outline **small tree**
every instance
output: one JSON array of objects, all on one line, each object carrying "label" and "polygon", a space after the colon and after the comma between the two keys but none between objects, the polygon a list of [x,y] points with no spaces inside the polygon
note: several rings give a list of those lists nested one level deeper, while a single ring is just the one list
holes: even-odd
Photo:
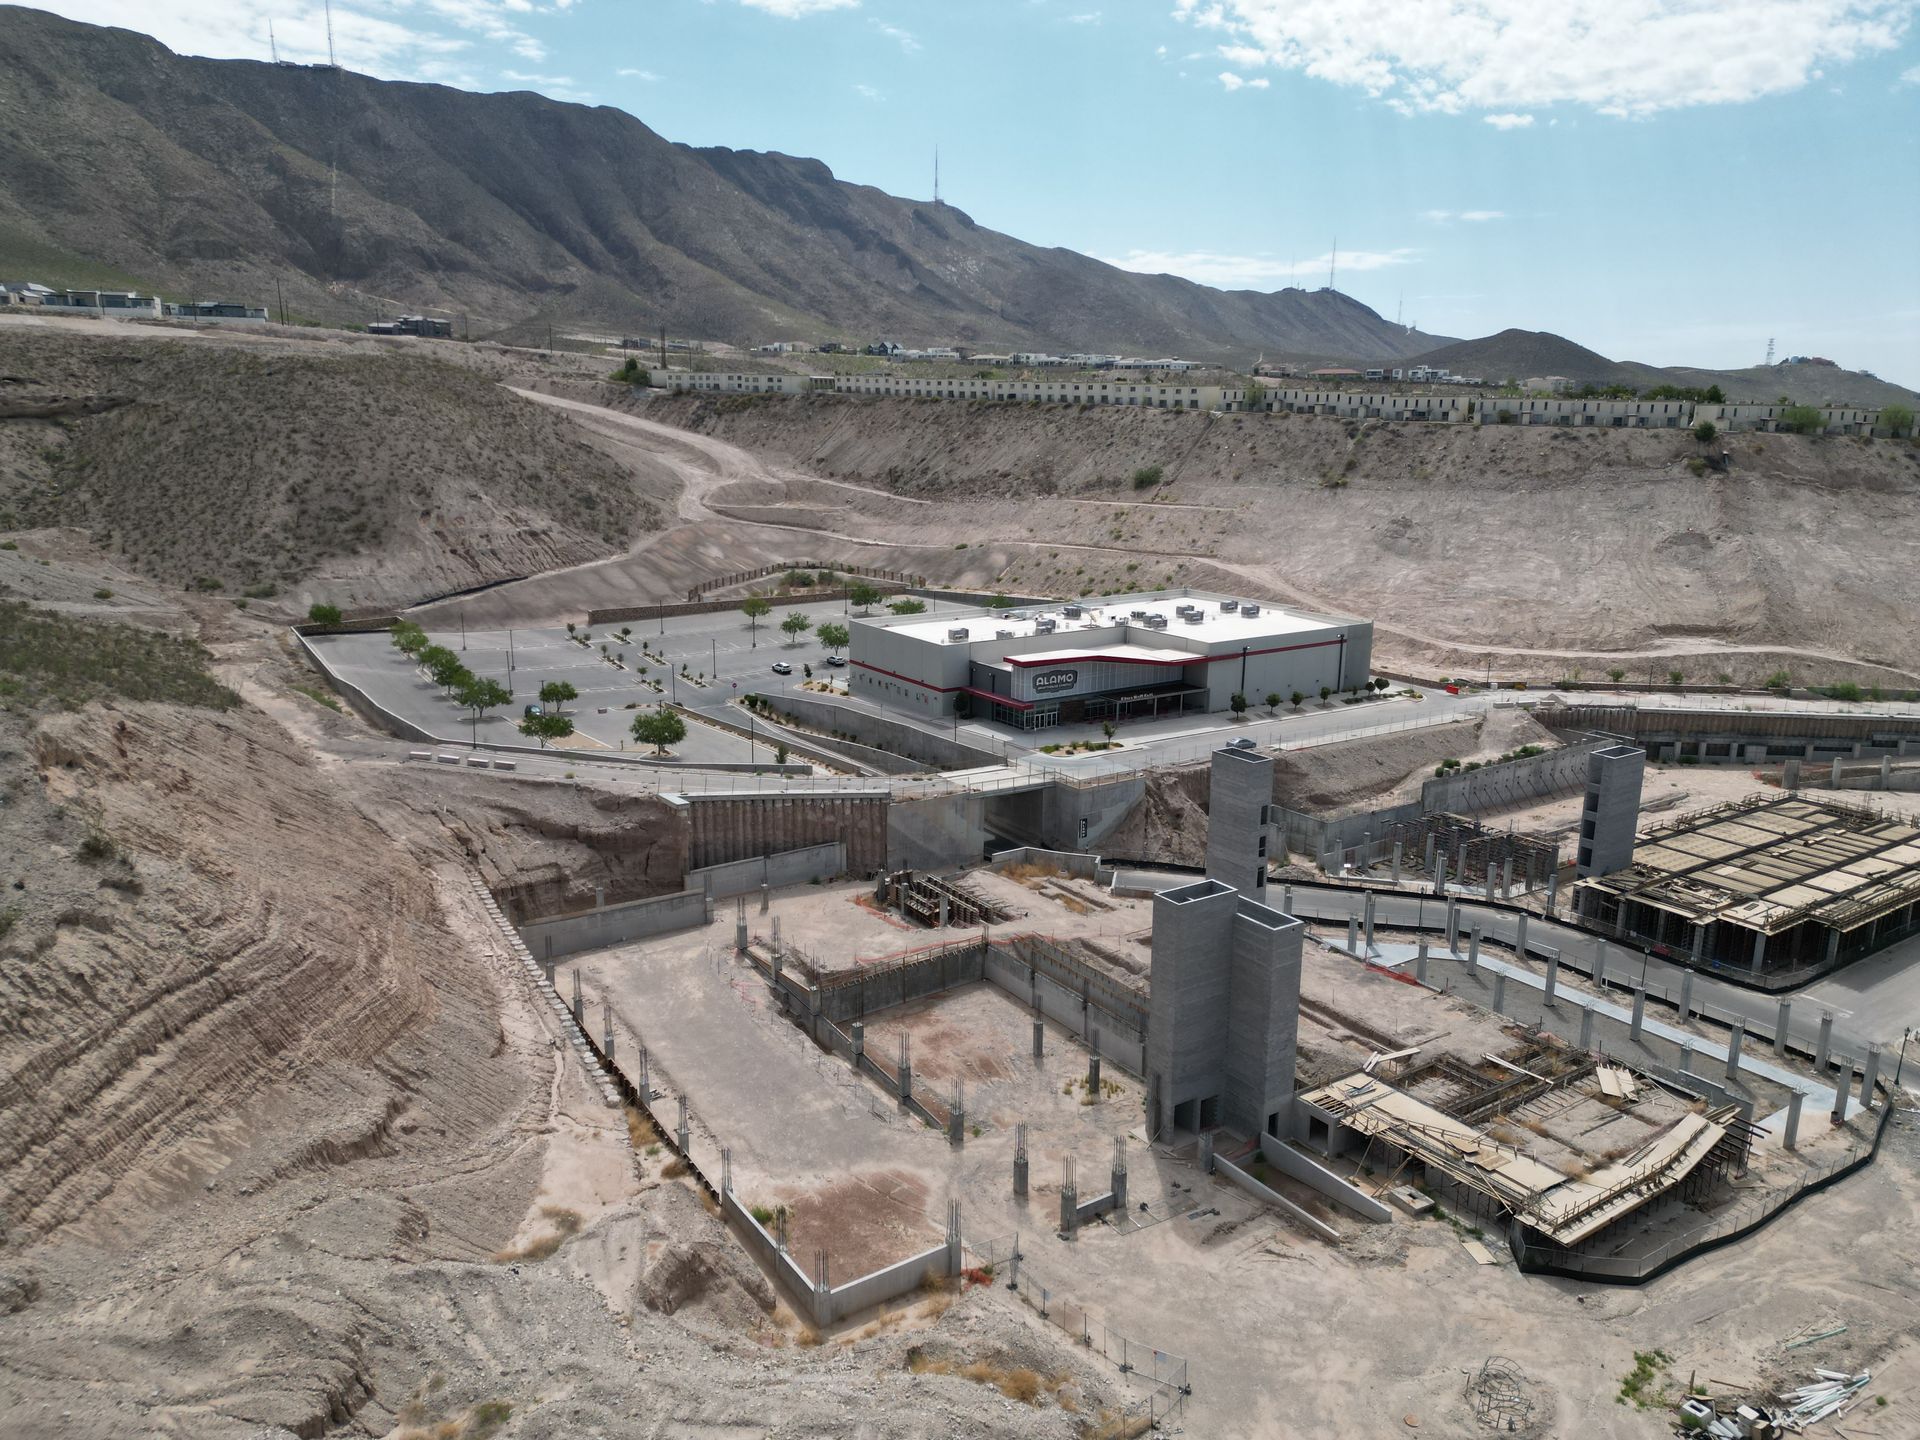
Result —
[{"label": "small tree", "polygon": [[810,663],[803,663],[803,678],[809,680],[813,679],[813,669]]},{"label": "small tree", "polygon": [[1373,678],[1372,685],[1376,691],[1383,692],[1390,687],[1391,681],[1386,677],[1382,676]]},{"label": "small tree", "polygon": [[771,613],[772,606],[768,600],[759,596],[751,596],[742,603],[741,610],[749,618],[751,645],[757,646],[757,622]]},{"label": "small tree", "polygon": [[574,724],[570,717],[554,714],[523,716],[518,726],[520,733],[539,742],[540,748],[544,749],[550,741],[565,739],[574,733]]},{"label": "small tree", "polygon": [[1890,436],[1898,437],[1904,434],[1910,435],[1914,432],[1915,414],[1912,408],[1898,403],[1884,406],[1880,412],[1880,424],[1886,428]]},{"label": "small tree", "polygon": [[418,659],[434,683],[449,693],[467,672],[457,654],[444,646],[428,645],[419,652]]},{"label": "small tree", "polygon": [[1717,429],[1713,422],[1703,420],[1692,429],[1693,436],[1697,443],[1703,446],[1712,443],[1718,434]]},{"label": "small tree", "polygon": [[1324,705],[1329,701],[1330,697],[1333,692],[1330,686],[1323,685],[1319,691],[1319,697]]},{"label": "small tree", "polygon": [[424,631],[415,623],[398,619],[391,628],[390,634],[392,646],[411,659],[416,659],[430,642]]},{"label": "small tree", "polygon": [[323,602],[316,602],[309,608],[308,621],[317,624],[338,624],[343,615],[339,606]]},{"label": "small tree", "polygon": [[1132,487],[1136,489],[1149,489],[1159,484],[1163,475],[1162,467],[1158,465],[1150,465],[1136,469],[1131,478]]},{"label": "small tree", "polygon": [[1013,602],[1004,592],[994,594],[987,602],[988,607],[994,609],[1006,609],[1011,607]]},{"label": "small tree", "polygon": [[846,626],[836,622],[826,621],[817,626],[816,636],[824,648],[835,653],[844,648],[850,643],[850,629]]},{"label": "small tree", "polygon": [[578,698],[578,691],[567,681],[549,681],[542,684],[539,691],[539,698],[543,706],[552,706],[557,713],[564,713],[564,704]]},{"label": "small tree", "polygon": [[654,746],[656,755],[664,755],[668,746],[684,741],[687,732],[685,722],[677,712],[663,707],[637,714],[631,724],[631,734],[637,741]]},{"label": "small tree", "polygon": [[1105,739],[1110,743],[1112,742],[1116,733],[1116,726],[1111,720],[1103,721],[1102,728],[1102,732]]},{"label": "small tree", "polygon": [[1275,713],[1283,698],[1278,692],[1269,692],[1265,697],[1264,701],[1271,714]]},{"label": "small tree", "polygon": [[1296,690],[1290,694],[1290,703],[1295,710],[1300,709],[1306,697],[1302,692]]},{"label": "small tree", "polygon": [[913,598],[904,598],[890,603],[888,607],[891,612],[897,615],[924,614],[926,607],[924,602]]},{"label": "small tree", "polygon": [[1246,696],[1238,691],[1230,695],[1229,707],[1237,719],[1243,717],[1248,707],[1248,702]]},{"label": "small tree", "polygon": [[511,691],[494,679],[469,675],[457,691],[457,698],[462,706],[472,711],[475,722],[484,717],[486,711],[507,704],[512,698]]},{"label": "small tree", "polygon": [[780,623],[780,628],[789,638],[789,643],[797,644],[800,637],[812,628],[812,620],[799,610],[792,610],[785,615]]},{"label": "small tree", "polygon": [[1615,666],[1608,669],[1606,673],[1610,679],[1616,684],[1623,680],[1627,672],[1624,668]]},{"label": "small tree", "polygon": [[1805,434],[1818,434],[1824,430],[1824,418],[1820,410],[1808,405],[1790,405],[1783,412],[1780,419],[1781,426],[1792,433]]},{"label": "small tree", "polygon": [[1671,685],[1677,688],[1684,684],[1685,677],[1684,672],[1678,669],[1671,669],[1668,673],[1668,680]]},{"label": "small tree", "polygon": [[784,742],[776,744],[775,755],[776,764],[785,765],[789,757],[789,747]]},{"label": "small tree", "polygon": [[864,612],[881,600],[882,594],[878,588],[865,581],[855,580],[850,583],[848,589],[848,598],[850,603]]}]

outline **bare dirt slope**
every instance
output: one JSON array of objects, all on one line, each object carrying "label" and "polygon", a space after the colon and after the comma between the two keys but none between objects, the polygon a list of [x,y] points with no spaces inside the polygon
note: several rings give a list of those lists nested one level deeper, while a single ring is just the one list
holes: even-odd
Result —
[{"label": "bare dirt slope", "polygon": [[[1268,414],[1233,415],[869,400],[851,397],[656,400],[646,413],[757,451],[777,477],[722,487],[707,503],[740,521],[847,538],[841,552],[887,557],[942,580],[1066,594],[1170,583],[1213,584],[1375,617],[1382,658],[1549,678],[1609,668],[1757,679],[1776,669],[1910,685],[1920,667],[1920,634],[1906,621],[1920,606],[1911,554],[1920,537],[1920,453],[1905,442],[1743,435],[1730,439],[1731,473],[1690,473],[1696,446],[1684,433],[1425,426]],[[1160,483],[1136,489],[1132,476],[1159,465]]]},{"label": "bare dirt slope", "polygon": [[123,565],[175,590],[188,586],[327,599],[347,607],[393,605],[614,553],[657,524],[674,482],[643,459],[614,460],[563,419],[514,397],[485,372],[510,369],[499,351],[247,338],[158,338],[138,326],[0,323],[0,403],[29,412],[63,398],[97,397],[97,411],[0,419],[0,527],[82,526]]},{"label": "bare dirt slope", "polygon": [[[290,688],[299,678],[264,627],[217,601],[192,601],[189,615],[214,653],[142,632],[125,645],[102,638],[111,623],[39,610],[0,624],[0,843],[11,860],[0,902],[0,1398],[7,1433],[28,1436],[814,1435],[857,1431],[878,1412],[898,1435],[1071,1435],[1076,1424],[1055,1406],[1005,1408],[998,1392],[957,1378],[908,1373],[910,1344],[1050,1374],[1073,1366],[1064,1349],[975,1300],[841,1347],[801,1348],[761,1276],[686,1187],[633,1145],[624,1117],[606,1109],[504,955],[466,883],[473,858],[506,883],[546,884],[585,847],[607,845],[609,871],[674,852],[648,803],[587,801],[570,785],[498,787],[479,776],[439,774],[429,795],[369,764],[357,725]],[[1091,1375],[1081,1395],[1096,1412],[1105,1392]]]}]

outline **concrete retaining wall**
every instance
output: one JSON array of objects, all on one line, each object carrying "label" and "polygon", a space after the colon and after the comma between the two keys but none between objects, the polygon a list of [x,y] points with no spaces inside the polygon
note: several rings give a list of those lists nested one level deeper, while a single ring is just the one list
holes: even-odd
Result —
[{"label": "concrete retaining wall", "polygon": [[690,890],[673,894],[632,901],[568,915],[538,920],[516,927],[537,960],[611,947],[654,935],[707,923],[708,899],[700,890]]},{"label": "concrete retaining wall", "polygon": [[1252,1196],[1261,1203],[1275,1208],[1315,1235],[1332,1243],[1339,1243],[1340,1239],[1338,1232],[1260,1182],[1248,1173],[1217,1154],[1214,1158],[1215,1172]]},{"label": "concrete retaining wall", "polygon": [[945,1242],[940,1246],[831,1289],[826,1298],[827,1314],[815,1323],[833,1323],[864,1310],[918,1290],[928,1277],[943,1278],[958,1273],[952,1250]]},{"label": "concrete retaining wall", "polygon": [[1360,845],[1369,833],[1375,840],[1381,839],[1392,825],[1418,820],[1422,813],[1420,801],[1410,801],[1399,805],[1342,817],[1324,818],[1276,806],[1277,823],[1286,846],[1290,851],[1318,857],[1328,851],[1345,849]]},{"label": "concrete retaining wall", "polygon": [[819,1316],[819,1294],[811,1279],[752,1215],[733,1192],[729,1190],[721,1194],[720,1200],[723,1219],[730,1222],[746,1247],[763,1269],[777,1281],[799,1313],[810,1318],[817,1327],[831,1322]]},{"label": "concrete retaining wall", "polygon": [[1460,771],[1424,782],[1419,803],[1421,813],[1445,812],[1462,814],[1544,798],[1569,789],[1585,787],[1588,753],[1611,742],[1598,738],[1580,741],[1536,756],[1490,764],[1472,772]]},{"label": "concrete retaining wall", "polygon": [[957,792],[951,795],[894,802],[887,811],[886,868],[942,871],[980,860],[989,840],[985,820],[987,796]]},{"label": "concrete retaining wall", "polygon": [[996,852],[990,859],[995,868],[1017,865],[1050,866],[1068,875],[1095,881],[1100,867],[1099,858],[1088,853],[1062,851],[1026,846]]},{"label": "concrete retaining wall", "polygon": [[841,871],[856,875],[875,874],[889,866],[889,797],[885,794],[800,794],[756,795],[686,795],[690,828],[689,865],[697,869],[834,842],[843,842],[846,852]]},{"label": "concrete retaining wall", "polygon": [[961,985],[982,980],[984,947],[976,937],[944,945],[928,952],[907,955],[897,962],[881,961],[859,967],[857,980],[820,988],[821,1014],[837,1023],[849,1021]]},{"label": "concrete retaining wall", "polygon": [[787,693],[762,695],[774,713],[830,735],[844,734],[861,743],[919,763],[922,768],[942,770],[975,768],[1004,763],[1002,753],[983,750],[871,711],[857,709],[808,695]]},{"label": "concrete retaining wall", "polygon": [[775,888],[824,880],[839,876],[846,871],[846,845],[842,842],[835,842],[719,864],[689,871],[686,882],[688,890],[701,890],[708,898],[722,898],[759,891],[763,884]]},{"label": "concrete retaining wall", "polygon": [[1263,1135],[1259,1144],[1262,1158],[1283,1174],[1312,1188],[1346,1210],[1371,1221],[1390,1221],[1393,1214],[1385,1204],[1365,1194],[1328,1169],[1300,1153],[1279,1137]]},{"label": "concrete retaining wall", "polygon": [[1101,1058],[1139,1079],[1145,1077],[1145,1030],[1136,1028],[1130,1017],[1114,1013],[1049,975],[1035,971],[1030,983],[1028,966],[1022,958],[994,944],[986,960],[983,976],[1025,1007],[1037,999],[1041,1013],[1070,1032],[1081,1044],[1089,1043],[1088,1030],[1099,1029]]}]

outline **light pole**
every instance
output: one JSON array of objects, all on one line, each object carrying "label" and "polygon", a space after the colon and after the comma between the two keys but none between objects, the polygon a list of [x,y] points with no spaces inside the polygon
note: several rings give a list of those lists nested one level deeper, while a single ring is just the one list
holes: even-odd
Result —
[{"label": "light pole", "polygon": [[1906,1027],[1903,1031],[1903,1035],[1893,1083],[1895,1088],[1899,1088],[1904,1062],[1904,1055],[1908,1041],[1912,1034],[1912,1027]]},{"label": "light pole", "polygon": [[509,665],[508,674],[510,680],[514,670],[514,650],[513,629],[510,627],[508,631],[509,647]]}]

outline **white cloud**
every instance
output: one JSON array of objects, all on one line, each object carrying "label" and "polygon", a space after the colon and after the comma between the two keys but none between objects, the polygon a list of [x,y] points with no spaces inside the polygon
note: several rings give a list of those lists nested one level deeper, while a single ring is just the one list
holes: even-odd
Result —
[{"label": "white cloud", "polygon": [[1230,93],[1245,88],[1265,89],[1269,87],[1270,81],[1264,77],[1249,80],[1242,76],[1231,72],[1221,72],[1217,78],[1222,86]]},{"label": "white cloud", "polygon": [[861,0],[740,0],[741,4],[749,8],[757,9],[781,18],[792,19],[843,9],[857,8]]},{"label": "white cloud", "polygon": [[565,101],[584,102],[592,99],[591,93],[579,87],[571,76],[528,73],[508,69],[501,72],[503,78],[513,83],[516,88],[532,89],[550,98]]},{"label": "white cloud", "polygon": [[873,86],[863,83],[855,83],[852,87],[855,92],[863,98],[872,101],[880,101],[884,99],[883,92]]},{"label": "white cloud", "polygon": [[1465,223],[1484,223],[1506,218],[1505,212],[1494,210],[1484,210],[1461,211],[1459,218]]},{"label": "white cloud", "polygon": [[1457,221],[1471,224],[1486,223],[1506,218],[1505,212],[1487,209],[1456,211],[1445,209],[1429,209],[1419,213],[1418,219],[1431,224],[1445,225]]},{"label": "white cloud", "polygon": [[1897,48],[1910,27],[1915,0],[1556,0],[1372,0],[1362,8],[1341,0],[1174,0],[1174,16],[1223,35],[1235,53],[1257,50],[1264,63],[1367,92],[1408,113],[1519,112],[1560,103],[1583,105],[1611,115],[1640,116],[1671,108],[1741,102],[1800,89],[1827,67]]},{"label": "white cloud", "polygon": [[1920,85],[1920,64],[1907,69],[1901,73],[1896,83],[1901,86]]},{"label": "white cloud", "polygon": [[621,68],[616,72],[619,76],[638,79],[649,83],[656,82],[661,78],[659,74],[646,69],[628,68]]},{"label": "white cloud", "polygon": [[[1203,284],[1231,288],[1249,288],[1292,283],[1303,278],[1314,283],[1323,283],[1331,258],[1327,253],[1305,260],[1280,260],[1270,256],[1245,256],[1203,251],[1173,252],[1132,250],[1119,257],[1102,257],[1107,264],[1138,273],[1178,275]],[[1421,252],[1412,248],[1400,248],[1388,251],[1339,251],[1337,264],[1340,271],[1369,271],[1416,262]]]},{"label": "white cloud", "polygon": [[1532,114],[1516,113],[1497,113],[1483,116],[1483,122],[1499,130],[1508,130],[1532,127],[1536,119]]},{"label": "white cloud", "polygon": [[1103,22],[1103,13],[1098,11],[1073,14],[1065,17],[1068,23],[1079,25],[1096,25]]},{"label": "white cloud", "polygon": [[903,28],[874,19],[872,23],[877,31],[883,36],[896,42],[904,53],[912,54],[919,51],[922,47],[916,36]]}]

